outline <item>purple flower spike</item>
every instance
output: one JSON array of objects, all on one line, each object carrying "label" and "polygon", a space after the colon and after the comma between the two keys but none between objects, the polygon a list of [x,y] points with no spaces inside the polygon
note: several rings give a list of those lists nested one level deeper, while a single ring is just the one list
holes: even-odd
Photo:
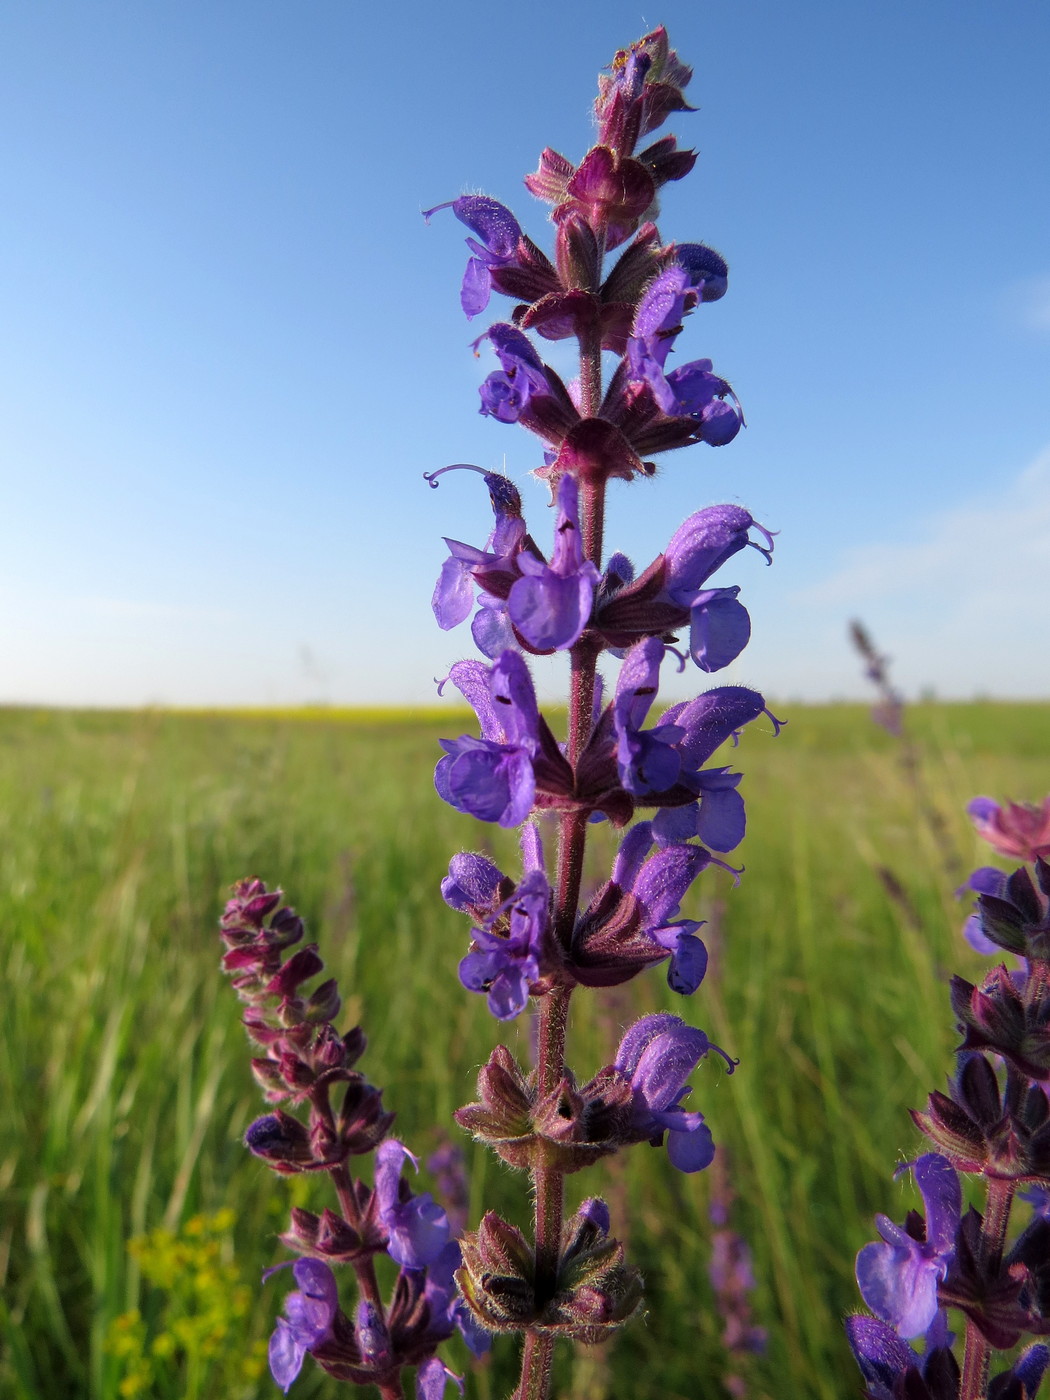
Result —
[{"label": "purple flower spike", "polygon": [[579,523],[578,487],[574,478],[565,475],[558,488],[559,511],[555,528],[556,542],[550,567],[525,550],[517,557],[522,576],[512,585],[508,598],[508,614],[518,632],[538,652],[570,648],[578,639],[589,621],[595,590],[599,576],[595,564],[584,559]]},{"label": "purple flower spike", "polygon": [[493,269],[515,265],[521,230],[512,212],[492,198],[466,195],[423,212],[427,222],[435,212],[451,207],[456,217],[477,236],[466,240],[473,255],[468,262],[461,289],[461,305],[468,318],[472,319],[486,308],[490,299]]},{"label": "purple flower spike", "polygon": [[397,1139],[386,1139],[376,1151],[375,1192],[380,1217],[389,1236],[387,1251],[397,1264],[408,1269],[423,1269],[439,1256],[449,1242],[450,1230],[446,1213],[433,1199],[429,1193],[402,1199],[401,1184],[402,1167],[406,1159],[414,1160],[406,1148]]},{"label": "purple flower spike", "polygon": [[934,1152],[919,1157],[911,1166],[926,1208],[926,1237],[922,1241],[880,1214],[875,1221],[884,1243],[873,1243],[864,1247],[857,1256],[856,1275],[862,1297],[869,1308],[903,1338],[913,1338],[927,1332],[938,1310],[937,1285],[945,1276],[954,1251],[961,1210],[961,1190],[957,1175],[947,1158]]},{"label": "purple flower spike", "polygon": [[[621,1041],[614,1068],[629,1079],[633,1095],[633,1126],[639,1136],[658,1144],[666,1130],[668,1154],[673,1166],[688,1174],[709,1166],[714,1154],[714,1145],[701,1113],[682,1110],[678,1105],[690,1089],[683,1081],[713,1046],[702,1031],[688,1026],[679,1018],[664,1012],[643,1018],[628,1030]],[[724,1056],[732,1069],[734,1063]]]},{"label": "purple flower spike", "polygon": [[338,1293],[334,1275],[327,1265],[315,1259],[302,1258],[293,1265],[293,1275],[300,1289],[285,1298],[285,1316],[279,1318],[269,1343],[269,1364],[274,1380],[286,1393],[300,1372],[306,1353],[328,1338],[338,1307]]}]

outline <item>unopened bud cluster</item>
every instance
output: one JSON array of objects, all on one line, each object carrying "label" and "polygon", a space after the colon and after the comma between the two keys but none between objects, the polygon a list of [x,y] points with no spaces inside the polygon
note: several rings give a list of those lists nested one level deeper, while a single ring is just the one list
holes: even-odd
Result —
[{"label": "unopened bud cluster", "polygon": [[[304,938],[303,923],[276,891],[256,879],[237,884],[220,923],[226,950],[222,965],[246,1007],[242,1020],[253,1043],[265,1053],[252,1059],[253,1072],[268,1102],[307,1110],[305,1120],[281,1107],[253,1121],[245,1135],[246,1146],[278,1173],[328,1172],[340,1209],[325,1208],[320,1215],[295,1207],[281,1241],[300,1257],[292,1269],[298,1289],[289,1295],[270,1343],[270,1367],[276,1381],[287,1391],[309,1353],[328,1374],[360,1386],[378,1386],[382,1395],[402,1395],[401,1374],[406,1366],[416,1366],[419,1400],[441,1400],[449,1379],[458,1382],[435,1351],[458,1327],[476,1354],[488,1347],[488,1340],[460,1299],[453,1279],[462,1259],[444,1209],[427,1193],[415,1195],[401,1172],[412,1154],[389,1134],[395,1115],[383,1109],[382,1093],[353,1068],[366,1049],[366,1038],[358,1026],[341,1035],[333,1026],[341,1004],[335,980],[325,980],[309,992],[303,988],[324,970],[315,945],[284,955]],[[356,1275],[358,1299],[352,1318],[342,1310],[334,1265],[349,1265]],[[385,1252],[399,1268],[389,1302],[380,1298],[372,1259]],[[375,1153],[373,1185],[349,1175],[349,1158]]]}]

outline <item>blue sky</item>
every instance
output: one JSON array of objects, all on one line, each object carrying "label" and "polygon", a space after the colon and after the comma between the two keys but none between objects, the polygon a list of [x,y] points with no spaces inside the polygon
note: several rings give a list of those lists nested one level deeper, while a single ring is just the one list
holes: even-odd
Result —
[{"label": "blue sky", "polygon": [[454,460],[502,466],[521,484],[538,538],[549,531],[533,438],[476,414],[482,374],[458,300],[466,231],[447,213],[425,227],[419,210],[472,190],[506,201],[536,239],[545,238],[545,213],[519,183],[547,143],[578,159],[589,145],[595,74],[617,48],[661,20],[696,75],[690,93],[700,110],[669,125],[701,158],[691,178],[667,189],[659,227],[666,239],[710,241],[731,263],[729,295],[693,315],[679,343],[684,359],[708,355],[738,391],[750,425],[731,446],[667,454],[656,481],[614,486],[609,541],[645,564],[692,509],[737,500],[779,535],[773,569],[749,551],[716,579],[742,585],[755,640],[728,675],[785,700],[864,694],[844,630],[851,615],[864,618],[908,693],[1050,695],[1045,595],[1050,558],[1050,131],[1046,105],[1050,10],[1041,0],[740,0],[729,6],[671,0],[657,12],[621,2],[361,7],[346,0],[179,0],[179,4],[9,0],[0,10],[0,459],[5,525],[0,565],[1,701],[74,704],[424,702],[470,636],[436,631],[428,604],[447,534],[482,544],[489,520],[484,491],[465,474],[430,492],[420,474]]}]

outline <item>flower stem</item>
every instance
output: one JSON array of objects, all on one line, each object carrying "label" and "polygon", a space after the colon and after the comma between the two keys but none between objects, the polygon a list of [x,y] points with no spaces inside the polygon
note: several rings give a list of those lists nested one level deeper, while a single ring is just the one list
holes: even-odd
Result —
[{"label": "flower stem", "polygon": [[[982,1263],[997,1269],[1001,1261],[1015,1185],[1014,1181],[992,1178],[987,1181],[987,1205],[982,1226],[980,1248]],[[974,1322],[967,1318],[965,1348],[959,1400],[983,1400],[987,1384],[991,1347]]]},{"label": "flower stem", "polygon": [[[353,1228],[360,1229],[362,1222],[353,1191],[348,1170],[344,1163],[330,1169],[330,1176],[337,1195],[344,1220]],[[372,1258],[370,1255],[352,1262],[357,1279],[361,1298],[371,1303],[376,1309],[381,1319],[385,1320],[385,1313]],[[399,1388],[396,1395],[402,1394]]]},{"label": "flower stem", "polygon": [[[535,1292],[541,1306],[552,1296],[556,1286],[564,1208],[564,1175],[560,1167],[544,1164],[533,1168],[535,1265]],[[585,853],[587,825],[586,813],[564,812],[559,823],[553,932],[563,948],[568,949],[578,909]],[[600,650],[585,635],[571,650],[567,759],[575,766],[585,746],[592,727],[597,658]],[[538,1093],[552,1093],[565,1075],[565,1047],[571,987],[556,987],[541,1000],[538,1039]],[[529,1331],[523,1348],[521,1378],[513,1400],[549,1400],[554,1338]],[[604,532],[605,480],[588,478],[581,481],[582,540],[585,557],[600,567]],[[597,416],[602,400],[601,334],[599,330],[579,338],[581,413],[586,417]]]}]

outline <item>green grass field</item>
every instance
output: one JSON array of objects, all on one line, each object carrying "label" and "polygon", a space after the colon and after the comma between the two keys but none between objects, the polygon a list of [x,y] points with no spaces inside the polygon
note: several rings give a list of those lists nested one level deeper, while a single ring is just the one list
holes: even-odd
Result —
[{"label": "green grass field", "polygon": [[[239,1137],[259,1109],[236,1000],[218,971],[216,921],[227,885],[244,874],[282,884],[344,989],[346,1025],[360,1019],[371,1040],[363,1068],[399,1113],[397,1132],[418,1153],[460,1136],[449,1116],[473,1095],[475,1069],[499,1037],[527,1057],[528,1025],[499,1026],[455,978],[467,922],[444,907],[436,889],[452,852],[469,846],[512,858],[514,838],[445,809],[430,785],[438,735],[461,732],[456,716],[367,713],[197,714],[0,711],[0,849],[4,1012],[0,1054],[0,1395],[27,1400],[101,1400],[138,1394],[165,1400],[242,1400],[279,1393],[256,1359],[289,1282],[257,1284],[262,1268],[286,1256],[275,1238],[291,1201],[324,1205],[326,1181],[279,1180],[246,1154]],[[706,1112],[738,1195],[735,1222],[755,1254],[755,1321],[769,1329],[768,1351],[741,1366],[752,1400],[841,1400],[859,1389],[840,1320],[857,1303],[851,1267],[878,1208],[901,1219],[907,1192],[890,1174],[920,1143],[906,1113],[944,1080],[954,1042],[945,978],[982,966],[962,942],[952,889],[971,866],[986,862],[962,809],[972,794],[1038,799],[1050,788],[1050,705],[919,705],[908,714],[922,763],[913,783],[895,746],[858,706],[792,707],[780,739],[755,724],[737,750],[750,817],[739,889],[718,871],[702,878],[685,913],[712,920],[713,972],[689,1004],[673,997],[658,970],[613,993],[577,995],[569,1058],[583,1078],[608,1061],[625,1022],[664,1006],[686,1016],[742,1060],[732,1079],[710,1058],[694,1076],[694,1104]],[[572,1197],[601,1193],[647,1282],[647,1310],[608,1349],[561,1357],[556,1394],[576,1400],[721,1400],[725,1360],[707,1278],[709,1174],[685,1179],[644,1145],[571,1179]],[[234,1208],[215,1251],[174,1255],[169,1287],[129,1241],[161,1226],[192,1238],[195,1216]],[[490,1205],[522,1223],[528,1208],[524,1181],[481,1153],[470,1153],[473,1221]],[[470,1398],[504,1400],[517,1366],[511,1341],[467,1381]],[[307,1366],[292,1396],[342,1394]],[[231,1268],[251,1290],[234,1306]],[[610,845],[599,832],[592,877]]]}]

